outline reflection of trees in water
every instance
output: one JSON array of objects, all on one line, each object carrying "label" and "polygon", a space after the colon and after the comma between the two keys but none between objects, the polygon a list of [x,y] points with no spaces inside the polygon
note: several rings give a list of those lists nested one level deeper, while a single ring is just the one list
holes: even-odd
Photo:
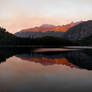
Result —
[{"label": "reflection of trees in water", "polygon": [[88,53],[82,52],[70,52],[65,55],[65,56],[69,61],[70,62],[73,64],[74,64],[81,68],[85,69],[92,70],[92,57],[87,54]]},{"label": "reflection of trees in water", "polygon": [[30,53],[32,50],[33,49],[35,48],[30,48],[20,47],[22,48],[18,47],[14,48],[16,47],[0,47],[0,63],[1,63],[5,62],[8,58],[13,56],[17,54],[26,53]]},{"label": "reflection of trees in water", "polygon": [[[42,53],[38,54],[29,55],[27,54],[17,55],[17,57],[19,57],[24,60],[31,61],[38,63],[38,62],[44,65],[49,65],[58,64],[62,64],[67,65],[71,67],[72,65],[72,67],[76,67],[76,66],[80,68],[91,70],[92,70],[92,61],[91,63],[92,59],[91,55],[92,51],[89,52],[88,50],[86,51],[87,50],[83,51],[74,51],[68,52],[54,53],[49,53],[51,52],[47,53],[44,53],[40,54]],[[89,54],[90,52],[90,56]]]},{"label": "reflection of trees in water", "polygon": [[32,49],[26,48],[11,48],[13,49],[9,48],[3,48],[5,49],[0,49],[0,62],[3,62],[10,57],[14,56],[15,55],[20,58],[24,60],[30,61],[34,61],[36,63],[41,63],[42,65],[46,65],[61,64],[66,65],[72,67],[76,67],[76,66],[80,68],[91,70],[92,70],[92,52],[91,50],[79,51],[64,52],[54,53],[55,52],[51,53],[50,52],[48,53],[39,53],[41,54],[37,53],[32,53],[32,51],[31,53]]},{"label": "reflection of trees in water", "polygon": [[13,52],[12,52],[9,50],[5,48],[4,49],[0,49],[0,63],[1,63],[5,62],[8,58],[13,56],[14,55]]}]

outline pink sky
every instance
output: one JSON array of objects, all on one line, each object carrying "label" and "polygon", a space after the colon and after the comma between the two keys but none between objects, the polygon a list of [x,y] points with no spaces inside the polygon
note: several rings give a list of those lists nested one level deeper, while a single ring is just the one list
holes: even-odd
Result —
[{"label": "pink sky", "polygon": [[38,26],[42,24],[49,24],[60,25],[67,24],[73,21],[90,20],[92,19],[92,0],[0,0],[0,25],[7,29],[9,32],[14,33],[20,31],[21,29],[28,28],[35,26]]}]

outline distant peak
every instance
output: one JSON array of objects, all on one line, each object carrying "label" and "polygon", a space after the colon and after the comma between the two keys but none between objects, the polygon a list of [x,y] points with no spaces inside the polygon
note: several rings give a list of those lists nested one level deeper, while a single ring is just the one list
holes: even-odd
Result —
[{"label": "distant peak", "polygon": [[57,27],[55,25],[47,24],[43,24],[39,27],[44,28],[52,28]]},{"label": "distant peak", "polygon": [[50,31],[61,32],[65,32],[70,28],[76,25],[82,23],[80,22],[71,22],[70,24],[62,25],[58,25],[58,26],[50,24],[43,24],[40,26],[38,26],[31,28],[21,30],[20,32],[46,32]]}]

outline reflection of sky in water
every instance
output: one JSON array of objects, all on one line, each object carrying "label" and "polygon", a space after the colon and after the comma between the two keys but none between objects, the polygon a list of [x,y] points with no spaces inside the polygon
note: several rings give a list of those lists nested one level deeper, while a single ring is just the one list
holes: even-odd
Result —
[{"label": "reflection of sky in water", "polygon": [[84,69],[72,68],[68,66],[60,64],[61,65],[53,64],[55,65],[44,66],[39,63],[30,62],[26,60],[22,60],[16,57],[12,57],[8,59],[7,62],[1,64],[0,67],[0,88],[1,92],[2,90],[6,91],[5,90],[11,91],[10,90],[14,92],[22,91],[28,92],[26,91],[33,92],[55,92],[53,91],[57,92],[61,90],[74,90],[72,89],[81,90],[91,90],[92,80],[92,71],[89,71]]}]

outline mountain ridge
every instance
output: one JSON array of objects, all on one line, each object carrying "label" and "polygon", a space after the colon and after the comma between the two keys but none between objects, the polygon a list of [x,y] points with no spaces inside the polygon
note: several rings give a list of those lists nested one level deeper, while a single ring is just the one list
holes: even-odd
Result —
[{"label": "mountain ridge", "polygon": [[85,38],[90,36],[91,34],[92,36],[92,20],[87,20],[89,21],[85,21],[71,28],[66,32],[65,37],[70,40],[81,40]]},{"label": "mountain ridge", "polygon": [[20,32],[45,32],[52,31],[61,32],[65,32],[70,28],[80,23],[81,22],[72,22],[72,23],[64,25],[59,25],[57,26],[49,24],[43,24],[40,26],[38,26],[31,28],[21,30]]},{"label": "mountain ridge", "polygon": [[21,37],[24,38],[22,37],[27,38],[34,38],[48,36],[50,36],[61,37],[59,38],[63,37],[64,39],[64,35],[66,31],[72,27],[73,27],[78,24],[82,22],[82,21],[78,22],[74,22],[76,23],[72,22],[72,23],[60,26],[59,25],[57,26],[49,24],[44,24],[38,27],[28,28],[29,29],[24,29],[14,34],[14,35],[18,37]]}]

